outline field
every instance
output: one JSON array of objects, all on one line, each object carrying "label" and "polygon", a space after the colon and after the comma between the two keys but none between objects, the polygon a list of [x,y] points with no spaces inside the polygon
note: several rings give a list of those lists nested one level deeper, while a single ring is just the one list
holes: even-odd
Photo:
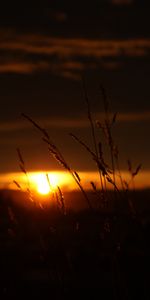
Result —
[{"label": "field", "polygon": [[[113,211],[114,207],[114,203],[108,203],[107,209],[99,209],[91,211],[82,205],[83,201],[82,196],[79,192],[65,194],[66,204],[66,215],[58,210],[57,206],[48,204],[42,208],[29,201],[26,194],[19,192],[1,191],[0,202],[0,295],[1,299],[9,297],[16,299],[20,299],[22,295],[29,298],[44,297],[51,297],[54,299],[79,299],[90,296],[91,299],[138,299],[150,299],[149,281],[150,245],[149,239],[150,229],[150,190],[145,191],[134,192],[132,196],[134,204],[136,208],[136,215],[131,215],[126,204],[120,203],[118,211]],[[115,192],[110,192],[112,200]],[[92,201],[92,193],[88,193]]]},{"label": "field", "polygon": [[150,300],[150,140],[149,136],[150,126],[150,51],[149,0],[101,0],[85,1],[15,0],[13,1],[1,1],[0,14],[0,197],[0,300],[6,299],[17,300],[28,299],[77,300],[82,299],[99,300]]},{"label": "field", "polygon": [[[0,287],[1,298],[10,297],[18,300],[23,295],[29,298],[44,297],[51,297],[55,299],[81,299],[88,296],[92,299],[150,299],[149,283],[150,243],[149,239],[150,229],[150,190],[135,190],[135,179],[141,168],[141,164],[133,168],[131,161],[127,160],[129,176],[129,182],[123,178],[120,170],[119,151],[113,137],[113,128],[116,121],[116,113],[112,114],[109,110],[109,104],[105,90],[102,86],[101,91],[103,99],[105,116],[103,122],[94,122],[86,89],[84,90],[87,109],[87,113],[93,145],[89,146],[77,136],[71,133],[71,137],[89,154],[96,165],[99,176],[99,189],[91,177],[91,192],[84,189],[79,175],[67,162],[59,149],[51,139],[47,131],[25,114],[21,115],[42,134],[42,139],[48,148],[49,154],[70,174],[79,190],[64,193],[59,186],[51,190],[51,197],[43,202],[39,195],[36,201],[32,196],[28,174],[25,161],[19,148],[17,150],[20,168],[27,180],[27,189],[24,193],[19,183],[14,181],[19,191],[1,190],[0,201],[0,272],[1,276]],[[106,163],[101,140],[102,135],[110,159]],[[51,184],[48,173],[46,175],[48,184],[51,189]],[[108,183],[112,189],[108,189]]]}]

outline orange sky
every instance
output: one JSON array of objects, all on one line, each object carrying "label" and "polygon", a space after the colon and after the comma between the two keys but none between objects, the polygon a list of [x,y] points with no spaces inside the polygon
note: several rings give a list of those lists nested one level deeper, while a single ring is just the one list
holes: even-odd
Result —
[{"label": "orange sky", "polygon": [[[63,191],[70,191],[78,188],[76,184],[68,172],[61,172],[55,171],[53,172],[47,172],[49,175],[51,186],[55,189],[57,185],[61,187]],[[25,191],[28,187],[26,176],[19,172],[17,173],[8,173],[4,175],[0,175],[0,188],[14,189],[18,189],[16,185],[13,182],[14,180],[18,182],[20,185],[23,191]],[[28,175],[29,180],[31,189],[37,192],[40,188],[39,183],[44,183],[44,186],[47,185],[46,172],[29,172]],[[82,184],[85,189],[91,189],[91,185],[90,182],[93,181],[96,185],[98,189],[99,187],[99,174],[96,172],[79,172]],[[138,175],[135,178],[135,187],[138,189],[150,188],[150,171],[140,171]],[[128,182],[130,182],[130,176],[128,172],[126,171],[121,171],[123,179],[127,181]],[[119,189],[120,187],[120,182],[119,177],[120,176],[116,175],[116,183],[118,187]],[[112,188],[112,185],[108,183],[107,187],[110,189]],[[129,184],[131,185],[129,185],[131,189],[133,188],[132,183]]]}]

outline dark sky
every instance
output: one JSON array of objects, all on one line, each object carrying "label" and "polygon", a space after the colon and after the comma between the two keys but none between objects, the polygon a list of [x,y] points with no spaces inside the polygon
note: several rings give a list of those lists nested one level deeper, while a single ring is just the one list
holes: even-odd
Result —
[{"label": "dark sky", "polygon": [[126,167],[126,160],[130,157],[134,164],[143,163],[143,169],[150,169],[150,137],[150,46],[149,1],[141,0],[115,0],[71,1],[67,0],[61,1],[53,0],[31,1],[5,1],[0,8],[0,101],[1,105],[0,114],[0,172],[18,170],[18,162],[15,148],[20,147],[29,169],[52,169],[58,167],[54,161],[49,157],[46,148],[41,139],[41,135],[34,130],[30,124],[21,117],[21,112],[26,113],[48,129],[51,136],[75,168],[82,169],[90,169],[94,167],[89,158],[70,138],[68,132],[74,132],[90,144],[90,138],[82,87],[81,77],[85,78],[93,112],[97,119],[103,111],[102,100],[99,90],[100,82],[104,85],[111,100],[113,111],[118,111],[118,120],[114,132],[115,139],[119,145],[122,169]]}]

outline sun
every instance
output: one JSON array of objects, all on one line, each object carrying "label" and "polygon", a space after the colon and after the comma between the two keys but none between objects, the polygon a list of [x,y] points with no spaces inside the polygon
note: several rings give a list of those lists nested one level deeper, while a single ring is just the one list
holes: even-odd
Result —
[{"label": "sun", "polygon": [[64,173],[65,172],[51,171],[47,172],[41,171],[42,172],[39,171],[35,172],[30,172],[28,175],[30,186],[32,190],[36,195],[38,194],[42,196],[46,196],[50,194],[52,194],[58,191],[58,188],[63,188],[63,190],[73,188],[73,183],[70,179],[70,173],[69,175]]},{"label": "sun", "polygon": [[37,174],[35,180],[36,189],[39,194],[44,195],[48,195],[51,191],[51,189],[45,174]]},{"label": "sun", "polygon": [[32,182],[34,186],[34,188],[39,194],[43,195],[47,195],[52,192],[56,188],[58,184],[58,180],[56,175],[54,174],[37,173],[32,176]]},{"label": "sun", "polygon": [[39,174],[37,178],[37,192],[42,195],[45,195],[49,194],[51,190],[47,180],[46,181],[46,176],[43,175],[45,174]]}]

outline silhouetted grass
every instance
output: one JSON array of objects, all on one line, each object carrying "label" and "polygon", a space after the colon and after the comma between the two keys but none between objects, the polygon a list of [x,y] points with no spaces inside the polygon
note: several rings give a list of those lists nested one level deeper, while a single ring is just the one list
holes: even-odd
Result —
[{"label": "silhouetted grass", "polygon": [[[128,183],[123,178],[120,170],[119,153],[113,134],[113,128],[117,118],[117,112],[112,116],[110,109],[110,102],[104,87],[100,86],[105,116],[103,121],[94,119],[90,106],[88,95],[84,83],[84,93],[93,147],[73,133],[69,134],[90,156],[95,163],[99,176],[99,184],[98,188],[92,178],[88,179],[91,183],[91,192],[84,190],[80,176],[69,164],[60,150],[51,139],[48,132],[27,115],[21,114],[29,122],[42,134],[42,139],[48,148],[50,155],[72,176],[85,200],[84,209],[76,211],[68,206],[70,196],[73,203],[79,201],[82,207],[82,199],[77,192],[68,194],[65,199],[60,186],[52,193],[57,206],[49,205],[41,207],[34,200],[30,187],[25,161],[19,147],[17,150],[20,168],[27,178],[27,194],[21,194],[21,187],[15,180],[14,182],[20,191],[20,201],[24,197],[24,204],[30,198],[31,202],[26,208],[11,200],[11,196],[1,195],[0,210],[0,240],[1,244],[0,253],[1,274],[0,289],[1,297],[8,296],[17,299],[24,294],[29,298],[44,297],[52,297],[56,299],[70,299],[88,297],[92,299],[137,299],[138,295],[142,299],[149,299],[148,288],[148,279],[145,269],[149,260],[150,243],[148,239],[150,219],[147,210],[140,214],[142,208],[135,203],[137,197],[134,180],[140,170],[141,164],[134,171],[130,160],[128,163],[128,168],[132,178]],[[102,135],[110,154],[110,166],[104,158]],[[121,188],[119,189],[116,177],[120,178]],[[46,174],[47,182],[51,185],[48,174]],[[108,184],[112,185],[112,191],[108,190]]]},{"label": "silhouetted grass", "polygon": [[[129,194],[130,190],[130,186],[135,189],[134,180],[141,168],[141,164],[134,170],[132,170],[131,162],[128,159],[128,168],[131,175],[131,180],[128,182],[123,178],[120,169],[119,156],[119,152],[118,147],[115,143],[115,140],[113,136],[113,127],[116,122],[117,116],[117,112],[112,115],[110,107],[110,101],[107,96],[107,94],[103,86],[100,84],[100,89],[102,97],[102,101],[104,106],[104,120],[95,120],[91,110],[90,103],[84,81],[83,82],[83,88],[85,101],[87,108],[87,117],[89,121],[93,146],[94,150],[89,146],[87,142],[84,142],[82,138],[80,138],[73,133],[70,133],[70,136],[88,152],[92,159],[95,163],[98,171],[100,180],[98,189],[92,178],[88,180],[91,182],[91,187],[98,197],[100,203],[100,207],[107,205],[107,198],[108,192],[107,188],[108,184],[112,185],[116,194],[116,210],[118,201],[126,201],[128,204],[128,208],[131,214],[134,215],[136,214],[135,209],[133,206],[132,200]],[[61,151],[51,139],[46,129],[42,127],[30,117],[22,112],[22,116],[28,121],[37,129],[42,133],[42,137],[43,141],[47,144],[49,152],[54,158],[66,171],[70,173],[80,190],[83,195],[90,210],[94,209],[93,205],[87,194],[87,193],[82,184],[82,179],[79,175],[69,164],[67,160],[63,155]],[[109,150],[111,163],[111,167],[107,162],[105,162],[103,150],[104,146],[101,141],[102,139],[102,134],[105,142]],[[121,188],[125,192],[120,194],[120,189],[116,181],[116,177],[120,178]],[[20,165],[21,170],[27,175],[25,172],[25,169],[19,153]],[[61,197],[60,191],[61,191],[59,186],[58,191],[59,196]],[[99,135],[95,134],[97,129],[99,129]],[[61,206],[64,207],[64,204]]]},{"label": "silhouetted grass", "polygon": [[[148,270],[150,246],[149,235],[150,229],[149,224],[146,220],[150,215],[145,215],[144,209],[139,219],[132,219],[129,214],[114,215],[114,211],[104,212],[100,211],[80,210],[76,212],[69,210],[65,215],[55,208],[50,206],[43,210],[30,201],[30,208],[25,208],[11,200],[11,196],[4,198],[4,194],[0,196],[0,240],[1,244],[0,251],[0,263],[1,267],[0,274],[0,295],[2,300],[4,296],[10,296],[19,299],[20,295],[24,294],[29,297],[33,293],[36,297],[45,295],[59,299],[78,297],[81,298],[82,293],[87,297],[89,296],[113,299],[134,299],[139,295],[145,300],[149,294],[149,278],[147,275]],[[67,195],[75,201],[80,193]],[[120,235],[118,238],[118,222],[116,222],[116,217],[120,218]],[[142,192],[141,197],[149,198],[149,194]],[[26,194],[24,201],[28,201],[28,194]],[[20,202],[24,196],[20,194]],[[141,212],[141,202],[141,198],[139,208]],[[137,195],[134,200],[136,204]]]}]

